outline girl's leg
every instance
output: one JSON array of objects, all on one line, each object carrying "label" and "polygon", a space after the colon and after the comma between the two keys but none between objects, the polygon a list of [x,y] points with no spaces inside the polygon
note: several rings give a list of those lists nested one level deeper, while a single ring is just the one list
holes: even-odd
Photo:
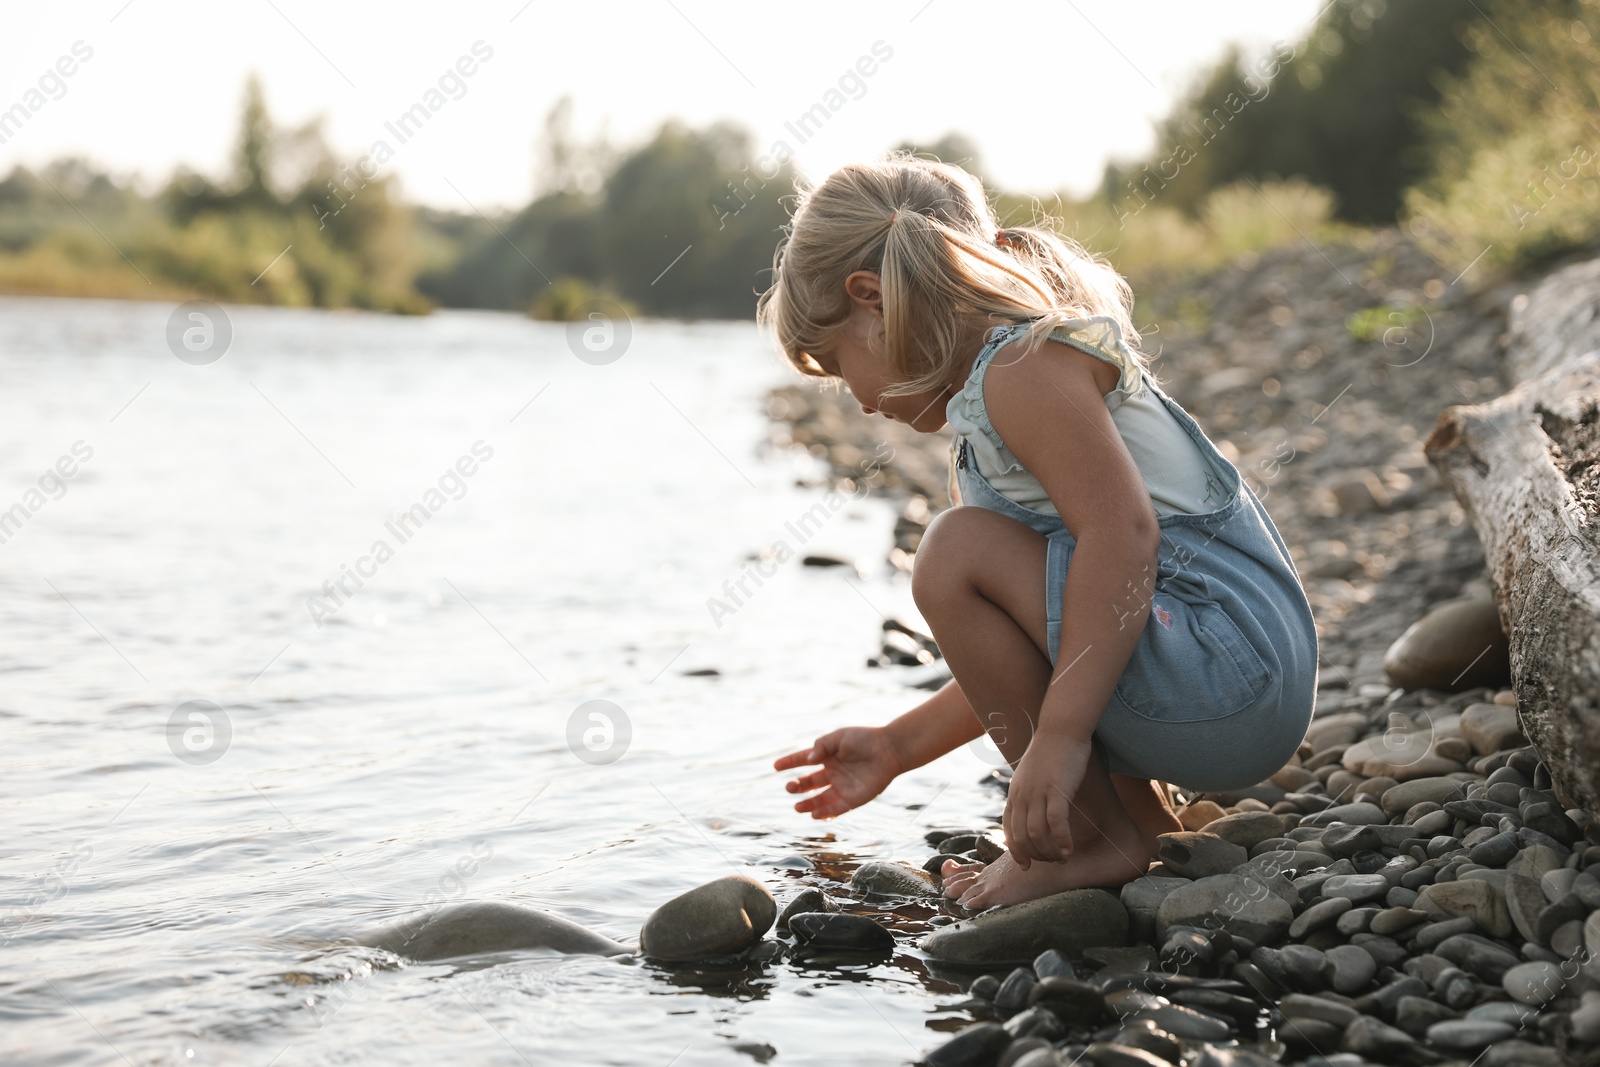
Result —
[{"label": "girl's leg", "polygon": [[[913,579],[913,594],[958,683],[1006,759],[1015,766],[1028,746],[1052,672],[1046,648],[1045,581],[1046,539],[1028,526],[982,508],[956,508],[941,515],[922,538]],[[1155,854],[1155,835],[1180,828],[1149,782],[1109,773],[1097,752],[1074,798],[1070,820],[1075,845],[1073,855],[1063,863],[1035,862],[1025,872],[1006,856],[988,867],[947,863],[945,890],[972,908],[1016,902],[1087,885],[1119,885],[1142,874]]]}]

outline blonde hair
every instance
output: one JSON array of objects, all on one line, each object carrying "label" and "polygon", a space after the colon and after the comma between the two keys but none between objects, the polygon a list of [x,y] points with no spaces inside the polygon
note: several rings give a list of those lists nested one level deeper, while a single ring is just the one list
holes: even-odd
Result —
[{"label": "blonde hair", "polygon": [[846,164],[817,185],[799,184],[797,205],[774,254],[774,284],[757,299],[757,322],[772,328],[782,353],[803,375],[829,377],[811,353],[827,352],[853,308],[844,280],[856,270],[872,271],[881,277],[884,354],[896,380],[884,395],[911,394],[942,386],[970,353],[959,350],[972,325],[1029,324],[1020,342],[1024,352],[1061,325],[1099,315],[1109,319],[1116,336],[1142,368],[1149,358],[1136,350],[1140,338],[1130,319],[1133,297],[1128,282],[1107,263],[1045,226],[1000,227],[980,181],[962,168],[896,150],[879,162]]}]

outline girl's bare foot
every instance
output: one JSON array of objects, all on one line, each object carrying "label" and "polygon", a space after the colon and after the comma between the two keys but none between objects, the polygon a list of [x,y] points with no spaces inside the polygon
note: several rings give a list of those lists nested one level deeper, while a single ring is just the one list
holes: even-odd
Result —
[{"label": "girl's bare foot", "polygon": [[991,864],[960,864],[953,860],[946,861],[942,871],[944,893],[974,911],[997,905],[1013,904],[1078,888],[1119,886],[1144,874],[1155,854],[1135,827],[1128,823],[1125,832],[1100,837],[1074,853],[1064,862],[1035,861],[1024,871],[1007,852]]}]

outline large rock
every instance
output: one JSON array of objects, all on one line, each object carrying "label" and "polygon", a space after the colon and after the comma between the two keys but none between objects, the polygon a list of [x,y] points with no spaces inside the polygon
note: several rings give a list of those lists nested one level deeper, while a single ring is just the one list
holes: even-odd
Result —
[{"label": "large rock", "polygon": [[359,942],[419,961],[426,961],[517,950],[546,950],[569,954],[617,955],[630,951],[627,947],[559,916],[509,903],[485,902],[450,905],[378,931]]},{"label": "large rock", "polygon": [[1480,756],[1506,749],[1520,747],[1526,744],[1515,708],[1491,703],[1476,703],[1468,706],[1461,714],[1461,733]]},{"label": "large rock", "polygon": [[1461,598],[1437,606],[1401,634],[1388,649],[1384,658],[1384,670],[1391,684],[1408,689],[1426,688],[1454,691],[1483,687],[1502,687],[1510,683],[1509,643],[1501,627],[1499,611],[1493,598]]},{"label": "large rock", "polygon": [[984,965],[1028,962],[1052,947],[1068,958],[1080,955],[1090,946],[1114,946],[1128,944],[1129,915],[1117,897],[1102,889],[1082,889],[1069,891],[989,911],[967,920],[938,929],[925,937],[920,947],[930,956],[946,963]]},{"label": "large rock", "polygon": [[728,875],[690,890],[660,905],[645,922],[640,935],[641,953],[662,960],[689,960],[738,954],[754,945],[773,926],[777,911],[772,894],[760,883],[745,875]]},{"label": "large rock", "polygon": [[1174,890],[1162,901],[1157,914],[1158,936],[1163,942],[1172,926],[1191,926],[1203,929],[1221,929],[1259,944],[1275,943],[1285,935],[1294,917],[1292,907],[1261,881],[1234,874],[1224,874],[1204,878]]}]

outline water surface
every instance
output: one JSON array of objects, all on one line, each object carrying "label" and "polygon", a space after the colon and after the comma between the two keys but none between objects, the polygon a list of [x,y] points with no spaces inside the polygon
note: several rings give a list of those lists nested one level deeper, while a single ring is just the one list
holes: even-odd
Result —
[{"label": "water surface", "polygon": [[[740,870],[766,883],[783,903],[802,884],[828,884],[868,858],[923,858],[928,827],[981,823],[1001,802],[977,781],[988,767],[965,749],[905,777],[870,806],[825,824],[794,813],[771,759],[840,724],[883,722],[921,699],[899,670],[867,670],[884,614],[909,615],[909,590],[883,567],[894,512],[878,499],[850,500],[817,529],[792,525],[824,498],[812,460],[766,448],[765,390],[789,377],[752,324],[638,322],[623,358],[601,366],[575,359],[563,327],[495,313],[442,312],[426,318],[229,307],[234,339],[220,362],[194,367],[168,351],[166,303],[0,299],[0,512],[15,508],[0,549],[0,710],[8,771],[0,781],[0,1059],[37,1064],[372,1063],[897,1063],[913,1059],[959,1022],[957,985],[928,975],[913,940],[929,908],[902,908],[903,951],[883,965],[829,968],[784,960],[704,970],[629,961],[525,955],[475,964],[412,964],[335,942],[442,901],[509,900],[547,909],[627,943],[655,905],[708,879]],[[784,565],[717,620],[707,602],[776,545],[861,560],[863,572]],[[615,703],[632,727],[620,759],[586,763],[567,741],[574,709],[595,699]],[[216,706],[210,732],[187,712]],[[389,526],[419,503],[428,520]]]}]

